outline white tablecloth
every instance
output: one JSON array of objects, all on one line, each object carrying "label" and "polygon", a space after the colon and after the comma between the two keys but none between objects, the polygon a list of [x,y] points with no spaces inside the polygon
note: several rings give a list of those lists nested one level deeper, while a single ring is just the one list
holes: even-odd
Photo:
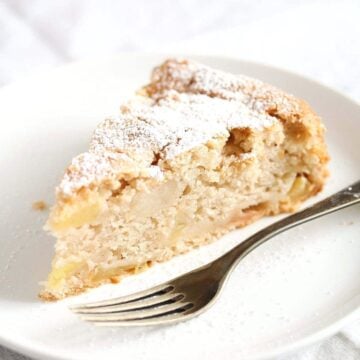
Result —
[{"label": "white tablecloth", "polygon": [[[21,78],[27,74],[36,72],[74,60],[102,57],[124,51],[151,51],[226,55],[266,63],[293,70],[316,79],[341,91],[360,101],[360,0],[329,1],[321,0],[315,1],[277,0],[271,1],[237,0],[184,0],[180,1],[150,0],[52,0],[1,0],[0,5],[0,86]],[[281,360],[349,360],[360,359],[360,319],[335,336],[321,343],[291,355],[284,356]],[[0,360],[23,360],[27,358],[0,347]]]}]

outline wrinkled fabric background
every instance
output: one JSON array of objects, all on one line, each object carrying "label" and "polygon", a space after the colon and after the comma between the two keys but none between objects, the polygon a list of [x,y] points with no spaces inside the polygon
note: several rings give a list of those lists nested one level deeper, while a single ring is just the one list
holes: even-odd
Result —
[{"label": "wrinkled fabric background", "polygon": [[[184,0],[180,1],[150,0],[0,0],[0,87],[29,75],[72,61],[110,56],[121,52],[134,51],[192,53],[230,56],[269,64],[298,72],[339,90],[360,102],[360,0],[329,1],[321,0],[315,1],[275,0],[271,1],[235,0]],[[360,319],[335,336],[300,352],[282,357],[281,360],[360,360]],[[0,360],[29,360],[25,357],[0,347]]]}]

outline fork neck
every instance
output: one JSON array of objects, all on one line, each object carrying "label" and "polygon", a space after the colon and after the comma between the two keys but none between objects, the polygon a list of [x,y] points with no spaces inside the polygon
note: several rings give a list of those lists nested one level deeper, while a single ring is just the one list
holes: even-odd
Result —
[{"label": "fork neck", "polygon": [[317,218],[353,205],[360,202],[360,180],[333,195],[299,212],[289,216],[259,231],[216,260],[212,263],[221,270],[227,272],[249,253],[257,247],[276,235],[293,227]]}]

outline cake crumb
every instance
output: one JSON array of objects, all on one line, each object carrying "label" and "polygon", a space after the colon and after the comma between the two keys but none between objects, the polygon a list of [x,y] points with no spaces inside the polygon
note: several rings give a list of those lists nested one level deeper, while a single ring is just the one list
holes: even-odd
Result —
[{"label": "cake crumb", "polygon": [[120,277],[110,277],[110,282],[113,284],[118,284],[120,281]]},{"label": "cake crumb", "polygon": [[37,201],[32,204],[32,208],[35,210],[39,211],[43,211],[47,209],[47,205],[44,201],[40,200],[41,201]]}]

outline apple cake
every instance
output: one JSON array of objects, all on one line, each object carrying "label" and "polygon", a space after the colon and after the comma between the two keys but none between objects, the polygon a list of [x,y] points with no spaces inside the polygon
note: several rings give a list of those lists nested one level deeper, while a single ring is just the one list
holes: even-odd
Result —
[{"label": "apple cake", "polygon": [[328,154],[324,140],[324,125],[306,102],[258,80],[223,72],[188,60],[169,59],[153,70],[150,83],[142,88],[126,103],[122,105],[118,115],[105,119],[94,131],[88,151],[75,157],[67,169],[56,191],[56,202],[51,211],[46,227],[57,239],[52,268],[40,297],[46,300],[57,300],[103,283],[116,282],[123,276],[143,270],[154,263],[161,262],[217,239],[228,231],[248,224],[265,215],[294,211],[302,201],[320,191],[327,175]]}]

